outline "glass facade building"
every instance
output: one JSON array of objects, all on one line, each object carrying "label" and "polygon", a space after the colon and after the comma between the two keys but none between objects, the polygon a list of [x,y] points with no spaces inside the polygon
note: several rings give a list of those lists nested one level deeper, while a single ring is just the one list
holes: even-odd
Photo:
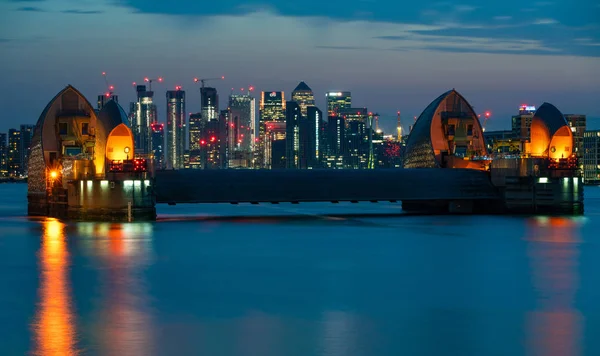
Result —
[{"label": "glass facade building", "polygon": [[21,174],[27,177],[28,173],[28,161],[31,149],[31,142],[33,134],[35,127],[34,125],[20,125],[20,146],[19,151],[21,166]]},{"label": "glass facade building", "polygon": [[261,98],[259,108],[259,128],[258,137],[255,141],[255,152],[256,150],[255,164],[256,168],[265,168],[270,165],[270,158],[265,156],[266,153],[271,151],[266,149],[266,145],[268,140],[266,122],[281,122],[285,123],[286,117],[285,112],[286,108],[286,104],[284,92],[278,91],[267,92],[263,91],[261,94]]},{"label": "glass facade building", "polygon": [[584,183],[597,185],[600,184],[600,130],[592,130],[584,132],[583,143],[583,173]]},{"label": "glass facade building", "polygon": [[152,144],[152,155],[154,162],[155,169],[165,169],[165,158],[164,147],[165,139],[164,124],[160,123],[155,123],[150,125],[152,138],[151,140]]},{"label": "glass facade building", "polygon": [[185,118],[186,114],[185,101],[185,91],[178,89],[176,90],[171,90],[166,92],[167,106],[167,122],[166,145],[166,153],[167,169],[184,169],[185,137]]},{"label": "glass facade building", "polygon": [[311,88],[304,82],[300,82],[297,86],[292,93],[292,101],[297,102],[300,108],[301,114],[306,117],[307,115],[307,108],[315,105],[315,101],[314,94]]},{"label": "glass facade building", "polygon": [[351,92],[347,91],[340,92],[336,91],[331,91],[326,93],[326,97],[328,117],[337,115],[339,110],[348,108],[352,107]]},{"label": "glass facade building", "polygon": [[137,101],[135,104],[135,114],[131,116],[132,123],[131,127],[134,137],[136,154],[141,155],[146,155],[151,153],[151,142],[150,125],[157,122],[156,106],[153,102],[153,91],[147,91],[145,85],[138,85],[136,89],[137,91]]}]

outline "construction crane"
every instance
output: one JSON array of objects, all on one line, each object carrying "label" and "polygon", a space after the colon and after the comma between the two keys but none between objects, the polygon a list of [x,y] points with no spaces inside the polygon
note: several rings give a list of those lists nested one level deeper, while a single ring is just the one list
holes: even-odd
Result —
[{"label": "construction crane", "polygon": [[[485,132],[486,128],[487,121],[489,120],[491,116],[491,112],[490,111],[486,111],[484,114],[484,121],[482,125],[482,131]],[[477,116],[480,117],[480,115]]]},{"label": "construction crane", "polygon": [[159,77],[155,79],[147,77],[145,77],[143,81],[149,83],[149,91],[152,91],[152,82],[154,81],[158,81],[156,82],[162,83],[163,79],[162,77]]},{"label": "construction crane", "polygon": [[196,83],[200,82],[201,84],[201,88],[204,88],[205,86],[205,82],[215,80],[224,80],[225,78],[226,77],[222,76],[218,78],[194,78],[194,82]]},{"label": "construction crane", "polygon": [[109,83],[107,79],[107,74],[106,72],[102,72],[102,75],[104,79],[107,90],[107,91],[105,94],[106,97],[112,97],[114,92],[114,87],[113,85],[109,85]]}]

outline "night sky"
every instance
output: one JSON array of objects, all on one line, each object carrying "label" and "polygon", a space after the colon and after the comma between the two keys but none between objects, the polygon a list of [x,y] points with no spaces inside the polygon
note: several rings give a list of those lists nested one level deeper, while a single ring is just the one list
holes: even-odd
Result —
[{"label": "night sky", "polygon": [[315,92],[318,106],[324,109],[325,90],[348,90],[352,92],[354,106],[367,108],[384,116],[382,126],[390,132],[395,124],[395,112],[401,110],[406,127],[435,97],[454,87],[480,112],[491,109],[493,116],[487,129],[509,128],[509,119],[521,104],[539,105],[545,101],[553,103],[564,113],[582,113],[600,118],[600,0],[528,1],[521,0],[440,2],[436,1],[354,0],[279,0],[155,0],[0,0],[0,62],[2,70],[2,83],[0,133],[24,123],[35,123],[48,101],[67,84],[75,85],[95,105],[96,96],[107,90],[101,73],[105,70],[125,110],[135,95],[132,82],[142,82],[145,76],[166,78],[164,83],[153,85],[160,121],[165,119],[165,91],[181,84],[187,92],[187,112],[199,112],[200,98],[192,77],[226,77],[225,81],[211,82],[219,91],[222,109],[232,88],[238,91],[252,84],[259,91],[285,90],[287,98],[299,81],[304,80]]}]

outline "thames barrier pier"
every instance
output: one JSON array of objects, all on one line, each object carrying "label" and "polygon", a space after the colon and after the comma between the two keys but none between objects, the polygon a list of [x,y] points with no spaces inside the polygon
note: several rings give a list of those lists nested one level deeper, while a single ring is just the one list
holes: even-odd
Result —
[{"label": "thames barrier pier", "polygon": [[134,140],[125,112],[115,101],[108,101],[98,114],[81,93],[69,85],[55,96],[48,104],[40,116],[33,134],[29,162],[28,193],[28,214],[32,216],[52,216],[62,218],[82,220],[154,220],[156,216],[154,198],[151,188],[153,182],[151,163],[145,158],[136,156]]},{"label": "thames barrier pier", "polygon": [[156,219],[156,204],[201,203],[265,203],[270,204],[312,202],[402,202],[402,210],[429,213],[489,214],[512,213],[544,213],[583,214],[583,185],[577,160],[573,152],[573,135],[564,117],[552,104],[544,103],[533,115],[530,138],[516,155],[495,155],[487,151],[482,127],[471,105],[454,89],[438,97],[423,111],[406,141],[402,169],[353,170],[295,169],[271,170],[154,170],[152,155],[147,152],[137,152],[135,139],[124,111],[114,100],[108,101],[97,114],[84,96],[71,86],[66,86],[44,109],[34,130],[29,161],[28,212],[30,216],[48,216],[79,220],[112,220],[127,221]]}]

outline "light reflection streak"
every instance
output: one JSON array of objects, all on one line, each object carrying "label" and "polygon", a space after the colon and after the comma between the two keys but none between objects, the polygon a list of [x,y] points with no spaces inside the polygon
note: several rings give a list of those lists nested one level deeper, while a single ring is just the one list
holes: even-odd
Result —
[{"label": "light reflection streak", "polygon": [[531,265],[533,283],[536,294],[536,310],[529,313],[527,317],[528,333],[528,348],[531,355],[581,355],[582,316],[575,307],[575,299],[579,284],[578,262],[579,254],[579,224],[577,220],[559,217],[532,220],[531,228],[528,234],[529,246],[529,254]]},{"label": "light reflection streak", "polygon": [[38,308],[33,328],[35,343],[33,354],[40,355],[74,355],[78,353],[76,349],[76,330],[71,298],[71,293],[68,276],[69,258],[64,230],[65,226],[59,221],[55,219],[48,219],[43,222],[43,231],[41,248],[39,252],[39,258],[41,273]]},{"label": "light reflection streak", "polygon": [[109,355],[148,355],[154,353],[154,335],[153,322],[150,311],[148,294],[143,285],[142,272],[149,262],[151,253],[150,245],[152,230],[152,225],[148,223],[123,224],[115,223],[99,223],[90,225],[84,224],[78,226],[81,234],[94,240],[88,247],[91,253],[99,259],[102,266],[108,266],[103,270],[101,291],[102,295],[99,314],[96,319],[98,323],[98,342],[101,353]]}]

